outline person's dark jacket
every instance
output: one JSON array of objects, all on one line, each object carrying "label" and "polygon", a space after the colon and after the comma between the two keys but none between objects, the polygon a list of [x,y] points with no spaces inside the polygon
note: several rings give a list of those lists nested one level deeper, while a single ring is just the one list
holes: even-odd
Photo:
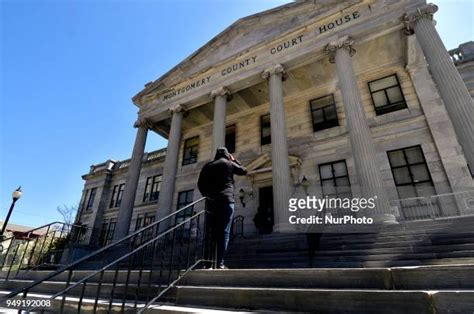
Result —
[{"label": "person's dark jacket", "polygon": [[210,198],[216,201],[225,201],[235,203],[234,196],[234,182],[233,175],[247,175],[247,170],[236,160],[232,161],[230,155],[225,147],[221,147],[217,149],[214,160],[206,164],[201,170],[198,181],[198,187],[202,195]]}]

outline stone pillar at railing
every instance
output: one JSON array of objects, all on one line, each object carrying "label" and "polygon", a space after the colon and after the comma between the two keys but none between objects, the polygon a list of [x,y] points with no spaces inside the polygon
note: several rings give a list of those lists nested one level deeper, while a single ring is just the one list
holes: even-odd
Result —
[{"label": "stone pillar at railing", "polygon": [[163,170],[163,174],[156,216],[158,220],[168,215],[173,211],[172,208],[174,193],[179,153],[181,139],[184,108],[179,105],[169,110],[172,116],[171,119],[171,125],[169,134],[164,166]]},{"label": "stone pillar at railing", "polygon": [[288,217],[289,216],[288,205],[289,198],[291,194],[291,181],[288,154],[288,149],[283,94],[283,86],[282,82],[285,74],[283,66],[279,64],[273,67],[268,69],[263,72],[263,77],[269,80],[270,113],[271,127],[271,146],[272,168],[273,199],[274,211],[274,231],[279,232],[290,231]]},{"label": "stone pillar at railing", "polygon": [[213,126],[213,142],[211,154],[211,159],[215,153],[217,148],[225,146],[226,124],[226,116],[227,102],[231,94],[229,90],[225,87],[221,87],[211,92],[211,97],[215,99],[214,109]]},{"label": "stone pillar at railing", "polygon": [[131,160],[128,170],[125,186],[121,203],[119,209],[116,226],[114,234],[114,242],[122,238],[128,234],[135,201],[136,192],[138,184],[142,163],[148,130],[150,126],[148,121],[144,119],[140,119],[135,122],[134,127],[137,128],[137,133]]},{"label": "stone pillar at railing", "polygon": [[359,184],[364,198],[371,198],[376,197],[376,205],[371,216],[373,217],[375,222],[382,223],[396,223],[395,217],[391,209],[382,181],[381,171],[377,161],[375,147],[366,117],[353,68],[351,57],[355,54],[355,50],[352,46],[354,41],[347,36],[326,45],[326,51],[330,58],[330,63],[335,63],[344,105],[347,126]]},{"label": "stone pillar at railing", "polygon": [[439,8],[433,4],[429,4],[421,8],[414,13],[405,16],[405,21],[409,30],[414,31],[426,58],[431,73],[440,93],[450,117],[453,122],[454,128],[471,170],[474,174],[474,104],[467,88],[435,28],[433,21],[433,15]]}]

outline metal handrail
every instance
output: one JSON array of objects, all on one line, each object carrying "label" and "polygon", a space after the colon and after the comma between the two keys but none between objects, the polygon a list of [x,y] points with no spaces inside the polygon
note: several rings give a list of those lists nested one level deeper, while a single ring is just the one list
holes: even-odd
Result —
[{"label": "metal handrail", "polygon": [[[27,239],[22,239],[18,242],[13,242],[19,238],[15,236],[5,239],[1,242],[10,241],[7,249],[5,253],[3,253],[3,244],[2,247],[2,255],[3,259],[1,262],[0,269],[8,268],[4,280],[8,280],[12,274],[12,269],[17,265],[17,269],[13,271],[15,277],[26,264],[26,269],[41,267],[44,263],[37,264],[35,261],[35,254],[40,257],[40,261],[45,257],[45,253],[49,253],[55,240],[65,238],[74,232],[74,228],[87,230],[85,226],[74,224],[69,224],[57,221],[47,224],[24,232],[22,233],[27,235]],[[45,229],[47,231],[37,237],[30,238],[30,235],[41,229]],[[19,253],[23,245],[23,252]],[[9,257],[11,257],[10,262],[7,262]],[[26,263],[24,262],[25,258],[28,259]],[[30,243],[32,243],[32,247],[30,249]],[[9,256],[11,251],[13,256]],[[50,239],[49,243],[47,245],[48,239]],[[21,258],[18,262],[17,258]],[[62,256],[62,251],[60,257]]]},{"label": "metal handrail", "polygon": [[145,243],[140,245],[132,251],[124,255],[108,264],[100,269],[85,277],[81,279],[67,288],[62,291],[57,293],[51,297],[53,299],[71,290],[80,284],[84,282],[93,277],[102,271],[106,270],[112,266],[132,255],[150,244],[163,237],[182,226],[193,219],[207,211],[202,210],[179,224],[159,234],[152,239]]},{"label": "metal handrail", "polygon": [[[189,234],[187,245],[187,257],[186,272],[193,268],[202,261],[210,261],[210,259],[204,259],[205,246],[207,242],[207,238],[199,239],[199,232],[191,247],[191,233],[194,227],[192,220],[196,221],[199,228],[199,217],[206,213],[205,209],[191,215],[178,224],[176,221],[180,214],[187,209],[205,200],[205,197],[193,202],[153,223],[138,230],[117,241],[114,242],[49,274],[38,280],[14,291],[0,299],[1,300],[11,298],[22,293],[25,298],[31,289],[52,278],[60,274],[68,271],[69,274],[65,289],[53,295],[51,299],[57,298],[62,295],[61,311],[63,310],[66,294],[79,285],[83,284],[79,305],[79,309],[84,295],[85,286],[91,278],[100,274],[99,284],[96,297],[95,310],[100,294],[100,283],[105,271],[114,266],[115,271],[115,277],[111,294],[109,301],[109,308],[111,307],[119,268],[115,269],[115,266],[120,267],[119,263],[128,259],[129,263],[126,284],[126,289],[128,289],[128,280],[131,271],[132,261],[136,262],[137,256],[141,261],[141,266],[144,267],[144,257],[151,245],[153,245],[153,257],[156,253],[157,246],[164,245],[164,249],[159,251],[164,259],[166,252],[166,241],[171,239],[167,237],[172,233],[172,251],[169,274],[168,284],[163,291],[160,283],[158,297],[153,298],[151,302],[155,302],[157,298],[170,289],[180,277],[181,259],[180,255],[179,260],[178,279],[171,281],[171,276],[173,264],[173,255],[175,251],[176,233],[181,229],[181,239],[177,238],[181,253],[185,228],[186,223],[190,225],[187,231]],[[72,272],[85,262],[93,260],[108,250],[114,249],[120,245],[122,249],[125,242],[131,244],[130,251],[101,267],[75,283],[71,283],[72,276]],[[152,230],[156,227],[156,233],[151,239],[147,238],[136,247],[134,241],[141,235],[141,241],[148,231]],[[160,224],[173,217],[176,219],[174,225],[161,232],[159,229]],[[195,260],[194,264],[189,267],[190,247],[194,248]],[[152,259],[152,265],[150,269],[149,277],[154,270],[154,259]],[[200,254],[201,258],[197,259],[198,246],[201,245]],[[161,261],[160,276],[163,271],[163,260]],[[123,298],[122,308],[124,307],[126,295]],[[135,297],[135,306],[137,306],[137,294]],[[140,286],[140,279],[137,285],[137,290]],[[144,269],[140,269],[140,277],[141,279],[141,273]],[[165,242],[158,242],[162,238]],[[149,279],[148,286],[151,283]],[[103,257],[108,255],[104,254]]]},{"label": "metal handrail", "polygon": [[52,278],[63,272],[76,266],[102,253],[107,250],[120,244],[132,238],[147,229],[153,228],[155,226],[169,218],[194,205],[205,199],[204,197],[192,203],[191,203],[180,209],[168,215],[156,222],[155,222],[136,231],[119,240],[99,249],[92,253],[68,265],[64,266],[56,271],[51,273],[44,277],[22,288],[16,290],[12,292],[3,298],[10,298],[24,291],[34,287],[42,282]]},{"label": "metal handrail", "polygon": [[[63,224],[74,227],[85,228],[85,226],[74,224],[69,224],[62,222],[59,221],[55,221],[39,227],[23,232],[21,233],[26,234],[30,234],[37,230],[39,230],[50,226],[56,224]],[[15,236],[11,236],[11,237],[0,240],[0,244],[6,241],[10,240],[15,239]]]}]

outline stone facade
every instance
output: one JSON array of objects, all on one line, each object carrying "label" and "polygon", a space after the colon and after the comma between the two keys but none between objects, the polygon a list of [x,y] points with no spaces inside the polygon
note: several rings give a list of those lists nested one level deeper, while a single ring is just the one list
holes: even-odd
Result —
[{"label": "stone facade", "polygon": [[[259,188],[273,186],[275,230],[281,231],[277,224],[285,219],[287,198],[306,194],[323,196],[319,166],[331,162],[345,160],[352,195],[380,194],[379,215],[382,222],[400,221],[401,211],[394,200],[400,199],[387,152],[420,145],[436,194],[459,193],[474,188],[468,164],[474,157],[466,154],[472,149],[473,141],[468,127],[464,131],[454,117],[460,112],[473,112],[474,104],[466,102],[465,91],[474,96],[474,78],[473,42],[466,43],[450,53],[454,59],[452,77],[461,76],[465,83],[452,95],[438,88],[440,81],[438,70],[424,61],[449,56],[444,46],[435,46],[446,53],[427,57],[426,42],[417,37],[436,34],[431,20],[434,9],[422,1],[353,0],[355,1],[327,1],[291,3],[238,21],[159,79],[148,84],[132,99],[139,109],[136,141],[131,161],[110,161],[91,167],[91,171],[82,177],[86,182],[77,221],[92,227],[87,240],[94,245],[107,231],[101,229],[111,221],[116,222],[114,238],[119,238],[135,228],[136,222],[146,214],[161,218],[177,209],[179,192],[194,190],[193,200],[201,199],[196,184],[199,171],[213,154],[214,148],[225,142],[225,126],[235,125],[235,155],[249,170],[249,176],[236,178],[236,215],[244,216],[244,229],[246,234],[257,233],[253,220],[259,206]],[[404,108],[384,113],[377,112],[369,83],[395,74],[403,96]],[[332,93],[337,114],[337,125],[314,131],[310,101]],[[168,149],[143,154],[147,130],[152,130],[169,139]],[[162,174],[159,200],[144,201],[147,178]],[[187,165],[183,163],[185,141],[198,136],[197,161]],[[270,113],[271,144],[261,145],[261,116]],[[114,187],[124,183],[121,206],[112,203]],[[457,205],[464,215],[474,213],[474,209]],[[459,98],[464,100],[453,109],[452,101]],[[89,199],[92,188],[97,189],[91,205]],[[443,71],[452,71],[443,58]],[[278,170],[277,176],[272,169],[273,162]]]}]

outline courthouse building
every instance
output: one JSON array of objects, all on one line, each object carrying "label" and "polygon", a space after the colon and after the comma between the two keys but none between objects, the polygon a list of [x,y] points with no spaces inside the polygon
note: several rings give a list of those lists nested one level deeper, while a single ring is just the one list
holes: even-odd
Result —
[{"label": "courthouse building", "polygon": [[[132,98],[139,111],[135,127],[137,132],[131,159],[122,161],[111,160],[91,166],[90,172],[83,176],[85,184],[77,221],[90,227],[86,240],[93,245],[104,245],[169,214],[201,197],[196,185],[199,171],[213,156],[216,148],[225,145],[248,169],[248,176],[235,178],[236,214],[243,223],[244,234],[285,232],[288,218],[288,198],[306,195],[348,197],[377,197],[376,207],[371,214],[378,223],[394,223],[431,217],[448,217],[474,214],[474,202],[461,196],[473,190],[474,154],[474,42],[466,43],[448,53],[437,32],[433,18],[438,8],[421,0],[327,0],[323,1],[298,1],[240,19],[158,79],[145,84],[145,88]],[[169,140],[167,148],[148,153],[144,152],[148,132],[155,132]]]}]

